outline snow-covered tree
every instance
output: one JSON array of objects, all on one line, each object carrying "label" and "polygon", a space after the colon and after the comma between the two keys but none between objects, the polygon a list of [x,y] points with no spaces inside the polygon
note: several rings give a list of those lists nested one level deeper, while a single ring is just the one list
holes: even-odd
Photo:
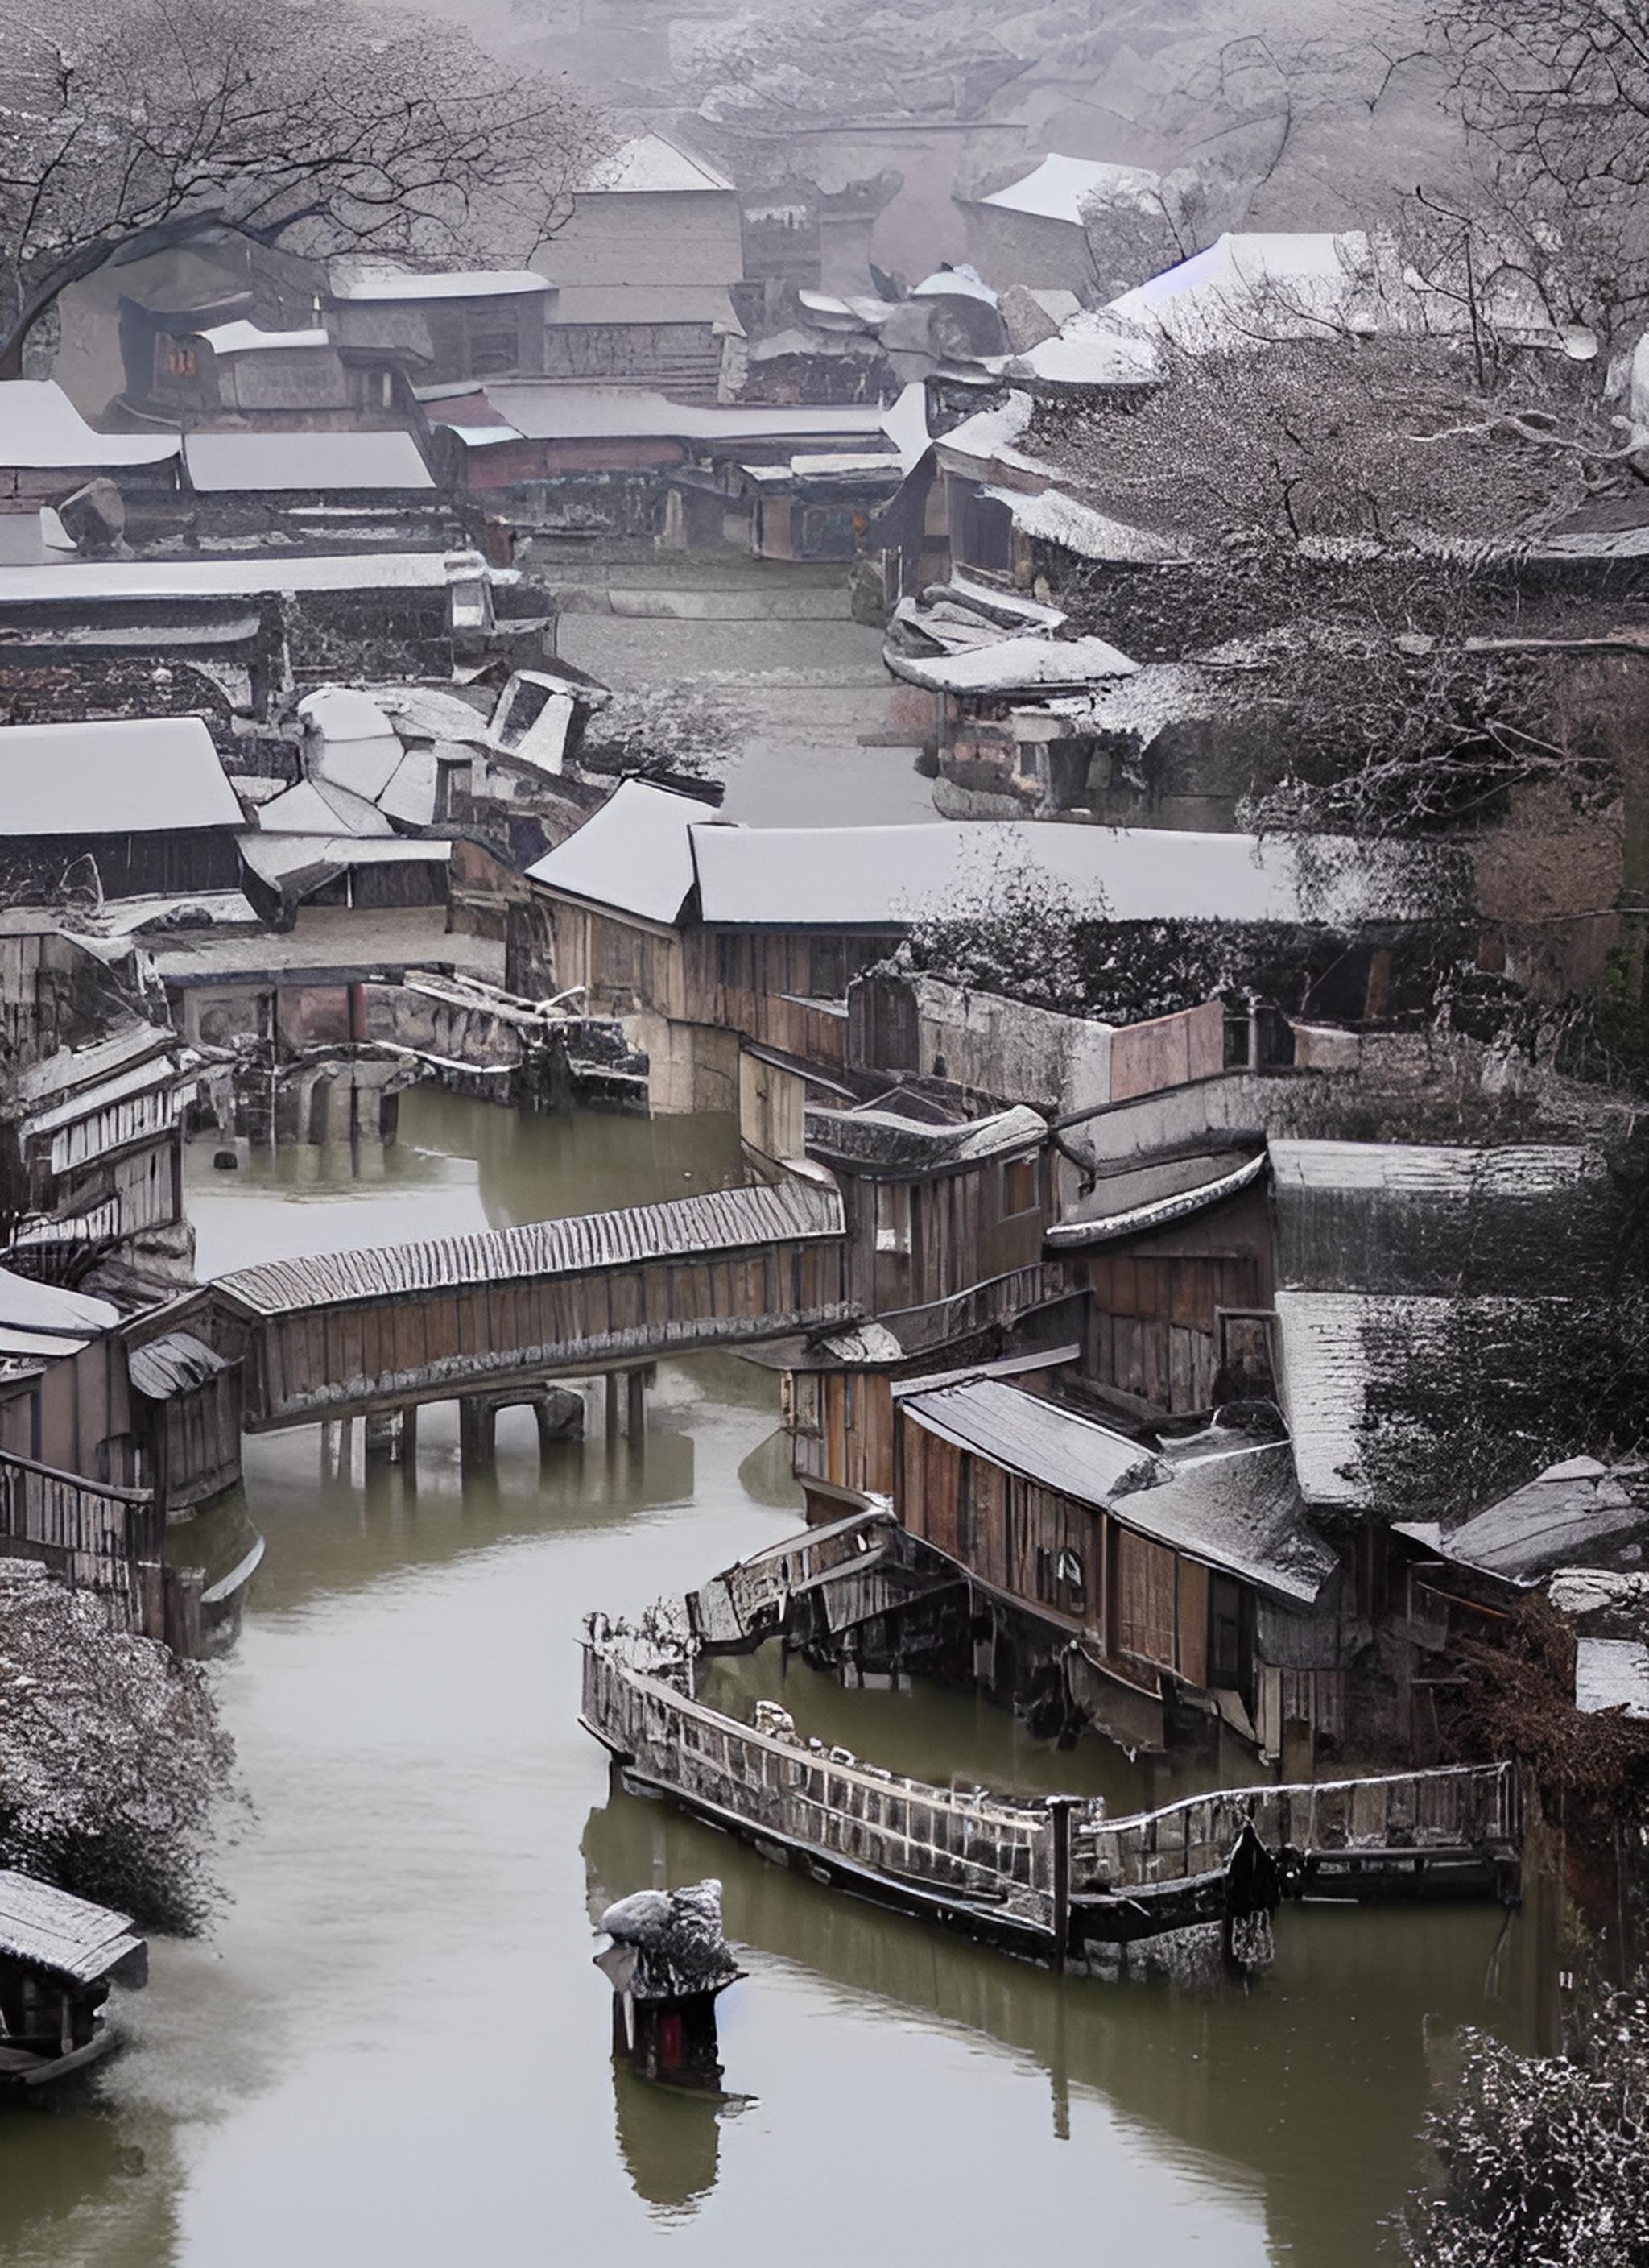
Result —
[{"label": "snow-covered tree", "polygon": [[188,1934],[202,1927],[216,1898],[210,1860],[215,1821],[232,1787],[233,1751],[218,1719],[206,1671],[148,1639],[113,1632],[97,1600],[59,1585],[30,1563],[0,1559],[0,1862],[133,1915],[144,1926]]}]

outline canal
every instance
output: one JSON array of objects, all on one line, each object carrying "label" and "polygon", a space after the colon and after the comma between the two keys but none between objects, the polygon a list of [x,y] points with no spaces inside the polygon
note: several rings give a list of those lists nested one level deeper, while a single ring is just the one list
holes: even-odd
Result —
[{"label": "canal", "polygon": [[[324,1474],[315,1431],[250,1442],[244,1502],[184,1543],[208,1555],[249,1519],[269,1547],[237,1645],[215,1670],[248,1799],[220,1854],[227,1904],[209,1939],[155,1946],[151,1990],[122,2001],[131,2043],[74,2102],[0,2116],[0,2262],[20,2268],[526,2268],[559,2260],[1002,2262],[1029,2251],[1197,2262],[1208,2268],[1373,2268],[1415,2165],[1413,2133],[1466,2022],[1528,2039],[1534,1997],[1532,1929],[1488,1909],[1283,1912],[1277,1967],[1253,1989],[1068,1984],[823,1891],[659,1807],[613,1793],[603,1754],[576,1726],[578,1623],[589,1606],[634,1611],[797,1525],[770,1373],[727,1356],[661,1368],[644,1454],[565,1444],[541,1475],[530,1418],[505,1416],[496,1474],[460,1481],[455,1409],[429,1413],[415,1490],[397,1472]],[[458,1231],[723,1186],[738,1175],[728,1123],[536,1120],[424,1093],[405,1099],[400,1142],[376,1161],[298,1153],[222,1175],[205,1148],[190,1166],[203,1273],[284,1254]],[[721,2004],[730,2102],[718,2108],[615,2080],[589,1913],[623,1891],[710,1874],[725,1878],[727,1926],[750,1977]],[[800,1723],[910,1770],[1152,1797],[1108,1749],[1057,1756],[961,1697],[850,1694],[794,1671],[783,1689]],[[777,1692],[765,1664],[743,1676]]]}]

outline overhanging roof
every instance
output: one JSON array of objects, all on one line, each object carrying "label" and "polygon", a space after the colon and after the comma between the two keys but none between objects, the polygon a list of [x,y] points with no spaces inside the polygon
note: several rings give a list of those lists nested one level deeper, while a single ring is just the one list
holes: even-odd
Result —
[{"label": "overhanging roof", "polygon": [[131,1918],[75,1896],[21,1873],[0,1869],[0,1952],[77,1983],[94,1983],[141,1948],[144,1941],[131,1933]]}]

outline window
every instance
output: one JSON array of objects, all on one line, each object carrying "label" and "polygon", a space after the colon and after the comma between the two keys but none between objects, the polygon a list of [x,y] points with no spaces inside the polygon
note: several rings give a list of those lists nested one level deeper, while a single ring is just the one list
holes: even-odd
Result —
[{"label": "window", "polygon": [[1039,1159],[1032,1157],[1007,1161],[1002,1168],[1001,1217],[1005,1219],[1034,1211],[1039,1208],[1040,1197]]},{"label": "window", "polygon": [[812,998],[835,1001],[844,998],[846,993],[845,954],[844,941],[842,938],[815,937],[810,940],[809,993]]},{"label": "window", "polygon": [[821,1429],[821,1381],[818,1373],[794,1373],[786,1374],[790,1389],[791,1422],[796,1431],[817,1434]]},{"label": "window", "polygon": [[1085,1561],[1081,1554],[1068,1547],[1038,1546],[1035,1557],[1036,1596],[1065,1614],[1080,1615],[1086,1611],[1087,1594]]},{"label": "window", "polygon": [[478,376],[507,372],[515,370],[519,357],[518,338],[515,330],[495,329],[473,332],[469,343],[469,374]]},{"label": "window", "polygon": [[909,1183],[878,1183],[875,1188],[875,1249],[880,1253],[907,1255],[911,1248],[911,1192]]}]

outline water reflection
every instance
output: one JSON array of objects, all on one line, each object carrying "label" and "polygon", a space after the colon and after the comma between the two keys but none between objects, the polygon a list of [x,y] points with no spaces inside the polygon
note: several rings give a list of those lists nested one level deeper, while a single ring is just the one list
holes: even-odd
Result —
[{"label": "water reflection", "polygon": [[[783,2243],[787,2262],[835,2268],[854,2250],[972,2268],[1039,2244],[1231,2268],[1368,2268],[1408,2179],[1432,2049],[1462,2017],[1527,2037],[1531,1931],[1520,1918],[1489,1986],[1496,1912],[1285,1913],[1277,1970],[1248,1996],[1069,1984],[782,1873],[664,1807],[611,1793],[602,1754],[578,1727],[579,1619],[590,1606],[629,1614],[784,1535],[797,1518],[777,1450],[773,1376],[726,1355],[660,1366],[644,1456],[599,1440],[557,1447],[541,1472],[530,1416],[504,1418],[496,1472],[463,1481],[451,1406],[426,1414],[416,1491],[393,1469],[325,1472],[314,1429],[249,1443],[244,1506],[225,1512],[224,1550],[249,1520],[269,1542],[237,1649],[214,1671],[255,1809],[222,1853],[232,1902],[208,1941],[158,1947],[150,1992],[121,2002],[133,2044],[56,2110],[0,2116],[0,2259],[10,2268],[526,2267],[568,2256],[718,2268]],[[336,1160],[192,1177],[203,1266],[500,1224],[718,1185],[739,1170],[729,1123],[545,1121],[417,1094],[376,1181],[349,1182]],[[591,1964],[590,1901],[710,1874],[724,1880],[728,1927],[752,1972],[718,2007],[727,2082],[755,2098],[740,2114],[609,2073],[608,1990]],[[931,1777],[954,1759],[1004,1786],[1095,1788],[1117,1805],[1161,1798],[1102,1743],[1059,1753],[965,1695],[845,1693],[799,1664],[762,1656],[715,1672],[742,1713],[764,1681],[821,1736]]]}]

